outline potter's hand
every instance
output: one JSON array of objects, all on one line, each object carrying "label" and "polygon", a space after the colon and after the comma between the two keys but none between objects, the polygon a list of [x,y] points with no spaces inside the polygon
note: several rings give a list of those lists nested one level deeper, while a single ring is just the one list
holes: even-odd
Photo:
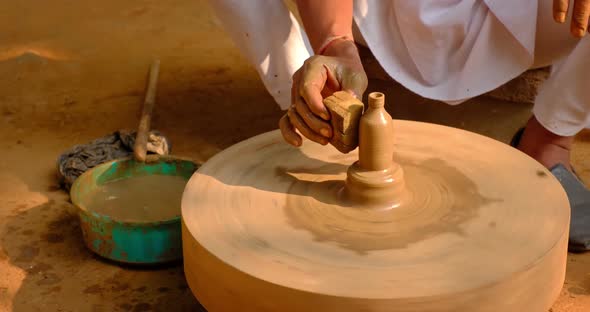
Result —
[{"label": "potter's hand", "polygon": [[286,115],[281,118],[279,125],[284,138],[291,145],[298,146],[302,145],[302,138],[295,130],[299,131],[304,137],[326,146],[333,133],[329,121],[331,115],[323,103],[323,99],[335,92],[341,90],[348,91],[360,99],[367,87],[367,78],[362,65],[354,42],[347,40],[338,40],[330,45],[323,54],[310,57],[294,75],[291,96],[292,104]]},{"label": "potter's hand", "polygon": [[573,3],[573,12],[571,24],[570,31],[574,37],[580,38],[584,36],[588,28],[588,25],[590,13],[590,0],[553,0],[553,15],[556,22],[563,23],[565,22],[569,6]]}]

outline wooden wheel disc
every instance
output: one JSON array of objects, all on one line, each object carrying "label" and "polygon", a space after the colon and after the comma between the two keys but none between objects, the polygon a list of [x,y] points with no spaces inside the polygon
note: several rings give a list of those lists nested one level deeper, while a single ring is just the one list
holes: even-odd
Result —
[{"label": "wooden wheel disc", "polygon": [[208,311],[547,311],[558,294],[564,281],[569,222],[569,205],[565,192],[550,172],[529,157],[506,145],[486,137],[460,130],[432,124],[395,120],[395,160],[402,166],[410,200],[407,205],[387,210],[365,209],[344,204],[338,200],[349,166],[359,158],[356,151],[343,155],[332,147],[306,142],[299,149],[286,145],[278,131],[270,132],[239,143],[216,155],[197,171],[187,185],[182,203],[183,241],[185,272],[191,290]]}]

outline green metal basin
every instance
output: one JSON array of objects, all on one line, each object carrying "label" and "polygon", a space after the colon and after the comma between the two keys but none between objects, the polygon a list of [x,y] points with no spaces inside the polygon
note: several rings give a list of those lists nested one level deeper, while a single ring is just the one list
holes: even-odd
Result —
[{"label": "green metal basin", "polygon": [[146,175],[166,175],[181,176],[188,181],[194,172],[198,169],[198,165],[188,160],[167,156],[161,156],[157,162],[140,163],[130,158],[117,160],[102,164],[82,174],[73,184],[70,193],[73,204],[78,208],[80,221],[84,240],[87,247],[100,256],[119,262],[134,264],[154,264],[174,261],[182,258],[182,250],[180,216],[170,219],[153,222],[127,222],[114,220],[107,215],[103,215],[87,209],[85,205],[100,185],[117,180]]}]

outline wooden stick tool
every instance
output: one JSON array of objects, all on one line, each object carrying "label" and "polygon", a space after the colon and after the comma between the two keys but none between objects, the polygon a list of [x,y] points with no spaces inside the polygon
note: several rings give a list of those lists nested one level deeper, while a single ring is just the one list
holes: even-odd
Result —
[{"label": "wooden stick tool", "polygon": [[156,92],[160,65],[160,60],[155,60],[152,64],[150,69],[148,85],[142,110],[134,147],[134,156],[137,161],[145,162],[147,157],[147,146],[152,114],[153,109],[155,105]]}]

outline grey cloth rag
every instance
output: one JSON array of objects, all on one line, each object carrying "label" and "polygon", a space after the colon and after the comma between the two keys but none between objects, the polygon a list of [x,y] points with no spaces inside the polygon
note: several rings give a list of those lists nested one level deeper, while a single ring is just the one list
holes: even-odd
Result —
[{"label": "grey cloth rag", "polygon": [[[112,160],[132,156],[133,152],[133,147],[135,140],[136,132],[124,130],[120,130],[111,134],[82,145],[77,145],[62,154],[58,158],[58,177],[62,188],[68,191],[76,179],[82,174],[93,167]],[[170,153],[170,144],[168,139],[156,130],[152,130],[149,134],[147,147],[148,153],[166,155]]]},{"label": "grey cloth rag", "polygon": [[551,171],[561,184],[565,190],[570,203],[571,211],[569,242],[569,251],[574,252],[581,252],[590,250],[590,190],[571,172],[562,165],[558,165],[550,169]]}]

